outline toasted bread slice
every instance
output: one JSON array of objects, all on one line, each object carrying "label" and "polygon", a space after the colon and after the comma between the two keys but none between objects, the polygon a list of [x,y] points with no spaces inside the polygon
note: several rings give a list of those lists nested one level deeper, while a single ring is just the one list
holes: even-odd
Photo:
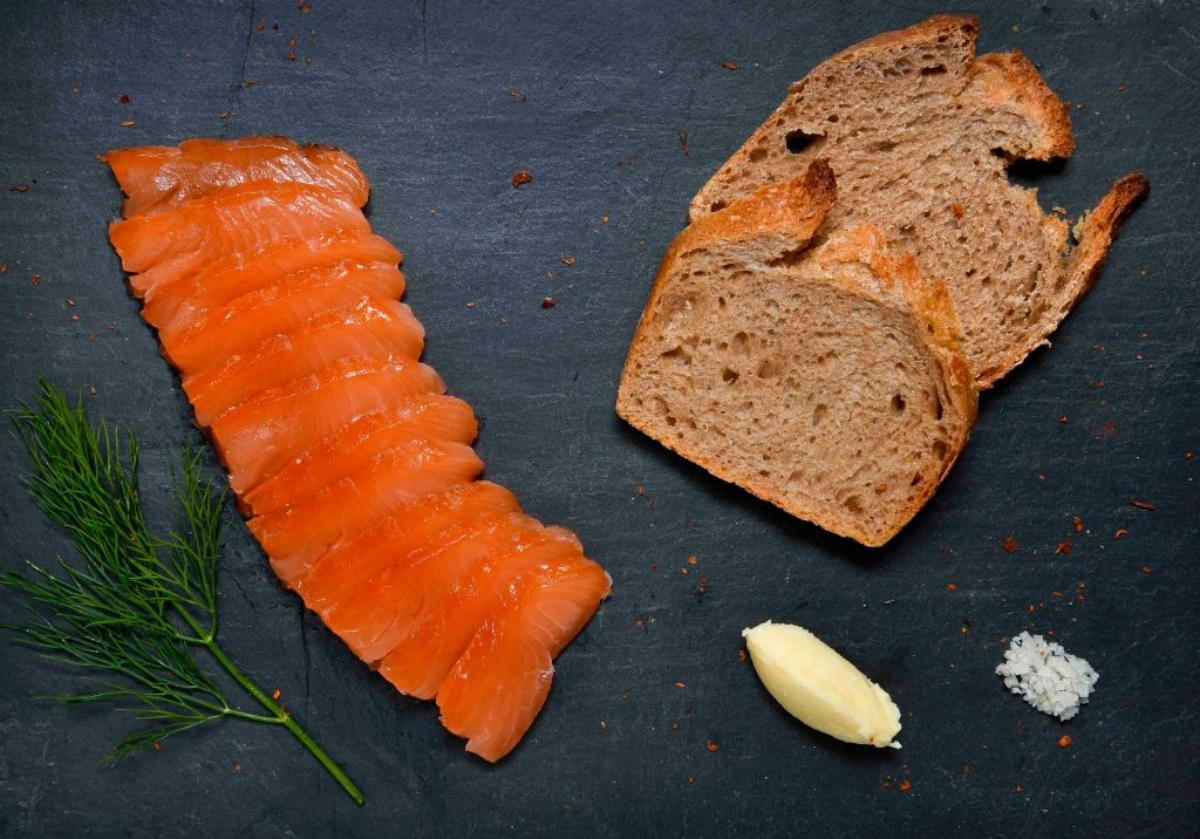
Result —
[{"label": "toasted bread slice", "polygon": [[1148,183],[1139,173],[1123,176],[1077,230],[1078,238],[1072,243],[1067,220],[1042,213],[1034,190],[1010,184],[1005,171],[1017,159],[1047,160],[1069,156],[1074,146],[1067,110],[1020,51],[975,57],[976,18],[965,15],[937,15],[910,28],[870,38],[825,61],[792,87],[783,102],[695,196],[689,212],[693,221],[719,211],[766,183],[796,178],[818,157],[828,160],[837,177],[841,198],[831,212],[831,223],[840,227],[863,221],[876,225],[890,240],[915,253],[925,274],[946,281],[963,325],[967,353],[980,388],[988,388],[1045,341],[1093,282],[1125,215],[1148,190]]},{"label": "toasted bread slice", "polygon": [[626,361],[616,411],[633,426],[717,476],[826,529],[874,547],[888,541],[925,503],[958,457],[975,417],[977,397],[961,341],[961,329],[945,285],[922,280],[913,257],[890,249],[878,228],[866,223],[831,231],[825,219],[834,205],[836,188],[830,167],[818,159],[801,179],[770,183],[720,211],[704,216],[680,233],[666,253]]}]

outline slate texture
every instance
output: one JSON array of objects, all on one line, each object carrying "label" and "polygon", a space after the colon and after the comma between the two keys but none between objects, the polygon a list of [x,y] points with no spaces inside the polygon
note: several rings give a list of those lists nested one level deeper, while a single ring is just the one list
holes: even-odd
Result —
[{"label": "slate texture", "polygon": [[[812,64],[858,39],[926,17],[937,3],[350,2],[0,2],[0,406],[30,393],[38,375],[83,394],[92,415],[130,424],[145,444],[144,493],[161,497],[170,458],[193,432],[178,383],[141,320],[105,234],[120,194],[96,155],[114,146],[271,132],[345,146],[372,179],[371,222],[405,251],[410,305],[429,330],[426,358],[479,413],[489,477],[511,486],[535,515],[571,526],[614,577],[615,595],[562,657],[548,706],[518,751],[496,768],[478,762],[438,725],[435,705],[400,698],[279,588],[245,527],[231,515],[221,578],[222,637],[246,670],[273,689],[363,787],[369,803],[357,809],[282,730],[225,724],[109,767],[99,763],[130,722],[104,710],[65,711],[34,698],[79,686],[78,675],[0,643],[0,836],[753,835],[1188,835],[1200,824],[1198,584],[1200,432],[1200,258],[1200,6],[1193,2],[998,2],[961,7],[982,13],[981,49],[1022,48],[1072,108],[1077,155],[1035,178],[1045,206],[1087,209],[1117,175],[1141,168],[1154,194],[1130,221],[1096,287],[1045,348],[982,400],[980,421],[961,461],[926,510],[887,548],[871,552],[825,534],[723,484],[621,425],[611,410],[620,366],[661,252],[683,223],[687,200]],[[739,655],[740,629],[768,617],[807,625],[887,687],[905,714],[901,752],[846,747],[805,729],[775,707]],[[1093,701],[1068,725],[1033,712],[993,676],[1006,637],[1025,629],[1052,633],[1102,673]],[[25,461],[10,440],[0,446],[0,565],[50,557],[65,546],[18,487]],[[19,602],[1,594],[0,615],[15,618]],[[534,181],[514,190],[510,178],[523,168]]]}]

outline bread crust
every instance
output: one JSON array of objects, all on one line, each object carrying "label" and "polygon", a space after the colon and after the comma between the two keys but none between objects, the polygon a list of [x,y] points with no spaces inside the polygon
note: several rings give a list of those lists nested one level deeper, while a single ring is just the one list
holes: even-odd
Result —
[{"label": "bread crust", "polygon": [[1141,173],[1133,172],[1118,179],[1094,209],[1080,218],[1075,226],[1076,245],[1069,255],[1064,257],[1066,264],[1067,284],[1057,317],[1050,321],[1046,329],[1026,336],[1025,340],[1012,345],[1011,350],[994,367],[977,373],[977,387],[981,390],[990,389],[1001,378],[1024,361],[1033,350],[1049,343],[1049,337],[1064,317],[1091,288],[1103,267],[1113,242],[1117,237],[1124,221],[1136,206],[1150,193],[1150,183]]},{"label": "bread crust", "polygon": [[1023,115],[1029,123],[1039,129],[1040,142],[1030,147],[1007,149],[1015,157],[1045,161],[1068,157],[1073,153],[1075,145],[1068,108],[1049,87],[1037,69],[1019,49],[1010,52],[986,54],[977,58],[971,69],[974,79],[981,81],[986,103],[994,106],[1004,103],[1012,110]]},{"label": "bread crust", "polygon": [[907,308],[921,327],[917,331],[940,370],[953,411],[962,418],[948,444],[937,478],[927,479],[915,499],[892,518],[889,527],[879,532],[845,526],[837,518],[799,504],[771,483],[727,469],[717,461],[680,443],[654,418],[644,415],[635,402],[637,384],[635,364],[648,350],[652,328],[677,262],[685,253],[706,245],[721,245],[786,232],[791,251],[810,245],[837,193],[830,168],[822,161],[815,161],[803,179],[767,185],[722,211],[703,218],[681,232],[665,253],[623,369],[616,405],[618,415],[647,435],[717,477],[730,482],[797,517],[873,548],[887,543],[927,503],[962,451],[977,413],[977,390],[963,349],[961,326],[945,283],[924,281],[912,254],[892,252],[880,230],[865,222],[847,231],[837,231],[821,247],[819,258],[830,262],[858,262],[868,265],[883,288],[873,288],[834,272],[828,280],[846,294],[881,302],[881,296],[891,296],[891,304]]}]

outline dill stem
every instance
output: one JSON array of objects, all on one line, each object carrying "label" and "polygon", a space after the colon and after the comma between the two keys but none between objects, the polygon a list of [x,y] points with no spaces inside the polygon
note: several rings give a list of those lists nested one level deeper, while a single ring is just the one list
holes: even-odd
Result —
[{"label": "dill stem", "polygon": [[[265,720],[257,715],[253,715],[254,719],[281,724],[309,751],[352,799],[359,805],[364,804],[364,796],[354,783],[346,774],[292,717],[289,713],[251,681],[224,652],[211,634],[204,633],[202,629],[186,611],[180,610],[185,620],[200,637],[202,644],[233,679],[261,705],[271,713],[271,719]],[[228,715],[241,716],[244,711]]]}]

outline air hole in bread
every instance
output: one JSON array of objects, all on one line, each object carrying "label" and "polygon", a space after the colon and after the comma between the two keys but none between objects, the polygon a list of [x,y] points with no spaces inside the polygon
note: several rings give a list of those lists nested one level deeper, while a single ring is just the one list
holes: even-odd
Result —
[{"label": "air hole in bread", "polygon": [[887,152],[893,150],[898,144],[894,141],[881,141],[871,145],[870,150],[878,152]]},{"label": "air hole in bread", "polygon": [[781,367],[776,360],[772,358],[768,358],[763,360],[757,367],[756,374],[759,378],[766,379],[772,378],[779,374]]},{"label": "air hole in bread", "polygon": [[862,502],[860,497],[856,495],[852,495],[845,500],[844,505],[850,512],[856,515],[862,514],[863,510]]},{"label": "air hole in bread", "polygon": [[759,162],[768,156],[768,150],[762,146],[758,148],[754,149],[750,152],[749,157],[750,162]]},{"label": "air hole in bread", "polygon": [[785,136],[786,147],[789,153],[796,154],[800,154],[818,140],[823,139],[823,135],[817,134],[810,134],[798,129],[787,133]]},{"label": "air hole in bread", "polygon": [[815,427],[819,425],[825,417],[828,412],[828,406],[822,403],[818,403],[814,408],[812,416],[812,425]]},{"label": "air hole in bread", "polygon": [[827,117],[827,121],[831,123],[837,123],[839,120],[839,116],[836,114],[831,114]]},{"label": "air hole in bread", "polygon": [[718,307],[722,309],[726,308],[726,299],[722,296],[718,296]]},{"label": "air hole in bread", "polygon": [[661,354],[661,358],[671,360],[683,362],[685,364],[690,364],[692,360],[691,355],[680,345],[670,350],[666,351]]},{"label": "air hole in bread", "polygon": [[717,201],[710,204],[710,209],[712,212],[716,212],[725,208],[728,204],[724,201]]},{"label": "air hole in bread", "polygon": [[935,414],[935,418],[940,421],[943,417],[944,411],[944,406],[940,395],[935,397],[936,403]]},{"label": "air hole in bread", "polygon": [[899,415],[905,411],[906,407],[906,402],[901,394],[897,393],[891,398],[891,409],[894,414]]},{"label": "air hole in bread", "polygon": [[920,75],[925,76],[929,76],[945,74],[947,70],[945,66],[939,64],[939,65],[928,66],[921,69]]},{"label": "air hole in bread", "polygon": [[921,481],[922,477],[921,473],[915,473],[909,485],[916,487]]},{"label": "air hole in bread", "polygon": [[665,419],[668,426],[675,426],[677,423],[677,419],[672,415],[667,415]]},{"label": "air hole in bread", "polygon": [[749,347],[749,336],[744,332],[740,331],[733,336],[731,342],[732,348],[734,352],[740,355],[747,354]]},{"label": "air hole in bread", "polygon": [[947,451],[947,446],[945,441],[939,439],[934,441],[932,445],[932,450],[935,457],[940,460],[945,458]]},{"label": "air hole in bread", "polygon": [[724,382],[731,385],[736,383],[740,375],[735,371],[727,367],[724,367],[721,373],[721,377]]}]

